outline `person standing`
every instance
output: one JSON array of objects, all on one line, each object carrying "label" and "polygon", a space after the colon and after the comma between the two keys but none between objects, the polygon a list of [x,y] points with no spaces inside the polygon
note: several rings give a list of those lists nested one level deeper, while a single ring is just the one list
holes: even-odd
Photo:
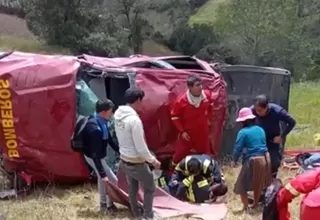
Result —
[{"label": "person standing", "polygon": [[108,143],[115,151],[119,152],[119,148],[117,144],[113,142],[110,136],[108,129],[108,121],[113,114],[114,105],[112,101],[108,99],[104,101],[96,101],[96,111],[94,115],[89,117],[84,129],[83,141],[84,145],[83,153],[86,161],[95,172],[98,178],[98,189],[100,197],[100,211],[117,211],[116,207],[107,195],[106,192],[106,186],[105,182],[109,180],[111,183],[116,184],[118,180],[116,176],[106,162],[107,160],[107,149]]},{"label": "person standing", "polygon": [[188,90],[176,99],[171,110],[171,119],[176,129],[178,130],[179,134],[175,147],[175,152],[173,156],[173,167],[194,150],[196,154],[204,154],[211,155],[209,135],[209,121],[212,117],[212,104],[211,92],[208,90],[203,90],[201,79],[198,75],[192,75],[187,80]]},{"label": "person standing", "polygon": [[235,184],[234,191],[235,193],[240,195],[243,206],[243,210],[246,211],[249,207],[248,192],[253,190],[254,194],[253,208],[258,207],[259,200],[261,193],[272,181],[270,156],[267,149],[265,131],[259,126],[255,125],[255,115],[253,115],[251,109],[246,107],[240,110],[236,122],[241,123],[242,128],[238,132],[233,152],[233,159],[230,167],[235,167],[240,157],[242,156],[242,167]]},{"label": "person standing", "polygon": [[[155,185],[152,173],[148,164],[150,164],[159,170],[161,163],[151,154],[145,141],[145,136],[142,122],[137,113],[140,109],[144,95],[144,91],[138,88],[129,88],[124,95],[124,100],[126,105],[119,106],[114,115],[115,121],[115,129],[117,138],[119,143],[120,153],[120,169],[122,169],[126,176],[128,185],[129,200],[133,215],[138,218],[142,215],[143,219],[148,219],[150,220],[154,217],[152,208],[155,189]],[[139,188],[139,183],[141,183],[144,191],[144,195],[143,214],[141,210],[138,205],[137,199],[137,195]]]},{"label": "person standing", "polygon": [[[280,168],[283,155],[283,141],[285,137],[289,134],[296,124],[295,120],[285,109],[278,105],[273,103],[269,103],[268,98],[264,95],[259,95],[254,99],[254,104],[251,108],[253,113],[257,119],[257,124],[263,128],[265,132],[266,136],[267,146],[271,159],[272,167],[273,178],[277,177],[279,166]],[[285,127],[281,129],[280,122],[283,122],[285,125]]]}]

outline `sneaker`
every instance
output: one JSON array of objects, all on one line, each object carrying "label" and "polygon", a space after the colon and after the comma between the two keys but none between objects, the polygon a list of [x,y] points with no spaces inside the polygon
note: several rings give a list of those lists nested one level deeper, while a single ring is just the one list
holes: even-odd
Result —
[{"label": "sneaker", "polygon": [[118,210],[118,209],[114,204],[112,205],[108,207],[107,206],[107,211],[110,212],[117,212]]},{"label": "sneaker", "polygon": [[100,207],[100,212],[101,212],[105,214],[107,213],[112,214],[116,213],[118,210],[118,209],[114,204],[110,206],[108,206],[108,208],[106,204],[101,204]]}]

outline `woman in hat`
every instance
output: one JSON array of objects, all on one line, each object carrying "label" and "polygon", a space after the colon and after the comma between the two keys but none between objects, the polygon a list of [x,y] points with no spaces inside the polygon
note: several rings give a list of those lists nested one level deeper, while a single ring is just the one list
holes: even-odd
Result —
[{"label": "woman in hat", "polygon": [[242,167],[235,184],[234,191],[236,194],[240,195],[243,206],[243,210],[247,210],[249,206],[248,196],[247,191],[253,191],[254,195],[254,200],[252,208],[258,207],[259,199],[261,193],[271,182],[272,178],[270,157],[267,149],[265,133],[263,129],[255,124],[255,117],[250,108],[242,108],[239,112],[236,122],[241,123],[241,128],[237,135],[233,153],[233,160],[231,166],[235,167],[240,157],[242,156]]}]

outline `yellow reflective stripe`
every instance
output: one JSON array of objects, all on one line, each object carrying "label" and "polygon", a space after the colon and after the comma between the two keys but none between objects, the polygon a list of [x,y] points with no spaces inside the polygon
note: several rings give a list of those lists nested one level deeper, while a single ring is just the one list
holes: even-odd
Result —
[{"label": "yellow reflective stripe", "polygon": [[166,182],[165,178],[163,177],[161,178],[160,179],[160,186],[163,187],[167,185]]},{"label": "yellow reflective stripe", "polygon": [[300,193],[289,183],[285,185],[285,189],[287,189],[292,195],[296,197],[300,195]]},{"label": "yellow reflective stripe", "polygon": [[183,184],[187,187],[190,187],[191,186],[194,179],[194,177],[192,176],[190,176],[188,177],[183,180]]},{"label": "yellow reflective stripe", "polygon": [[171,120],[179,120],[179,117],[171,117]]},{"label": "yellow reflective stripe", "polygon": [[201,188],[210,184],[208,182],[205,178],[205,180],[199,181],[197,184],[199,189],[200,188]]},{"label": "yellow reflective stripe", "polygon": [[192,184],[188,189],[187,193],[187,197],[190,202],[195,202],[196,200],[195,201],[195,196],[193,191]]},{"label": "yellow reflective stripe", "polygon": [[158,187],[159,186],[158,181],[157,179],[155,182],[154,180],[155,185]]},{"label": "yellow reflective stripe", "polygon": [[193,156],[187,156],[185,159],[185,170],[186,174],[189,173],[187,165],[189,161],[192,157]]},{"label": "yellow reflective stripe", "polygon": [[183,172],[182,168],[181,170],[179,163],[177,166],[176,164],[175,171]]},{"label": "yellow reflective stripe", "polygon": [[206,174],[209,166],[210,164],[210,160],[206,159],[205,160],[203,163],[203,173]]}]

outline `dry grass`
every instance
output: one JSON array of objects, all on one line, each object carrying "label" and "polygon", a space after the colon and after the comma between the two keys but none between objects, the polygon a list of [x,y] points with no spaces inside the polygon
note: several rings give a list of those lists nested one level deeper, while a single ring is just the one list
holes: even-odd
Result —
[{"label": "dry grass", "polygon": [[[45,189],[35,189],[33,195],[20,199],[8,201],[0,201],[0,214],[6,217],[6,220],[52,220],[80,220],[84,219],[88,220],[115,219],[130,219],[130,215],[126,208],[121,208],[121,212],[116,217],[99,214],[97,206],[98,196],[95,185],[86,184],[82,186],[72,187],[65,187],[49,186]],[[229,183],[228,203],[227,204],[229,212],[228,211],[227,220],[261,220],[261,215],[257,214],[251,215],[247,214],[236,214],[235,211],[242,207],[238,197],[232,193],[233,185],[238,169],[229,169],[228,167],[224,167],[227,182]],[[299,202],[297,199],[291,206],[293,218],[292,220],[298,220],[298,208]],[[284,170],[281,173],[282,180],[285,182],[295,174]],[[173,218],[173,220],[181,220],[187,218],[180,217],[178,218]]]}]

